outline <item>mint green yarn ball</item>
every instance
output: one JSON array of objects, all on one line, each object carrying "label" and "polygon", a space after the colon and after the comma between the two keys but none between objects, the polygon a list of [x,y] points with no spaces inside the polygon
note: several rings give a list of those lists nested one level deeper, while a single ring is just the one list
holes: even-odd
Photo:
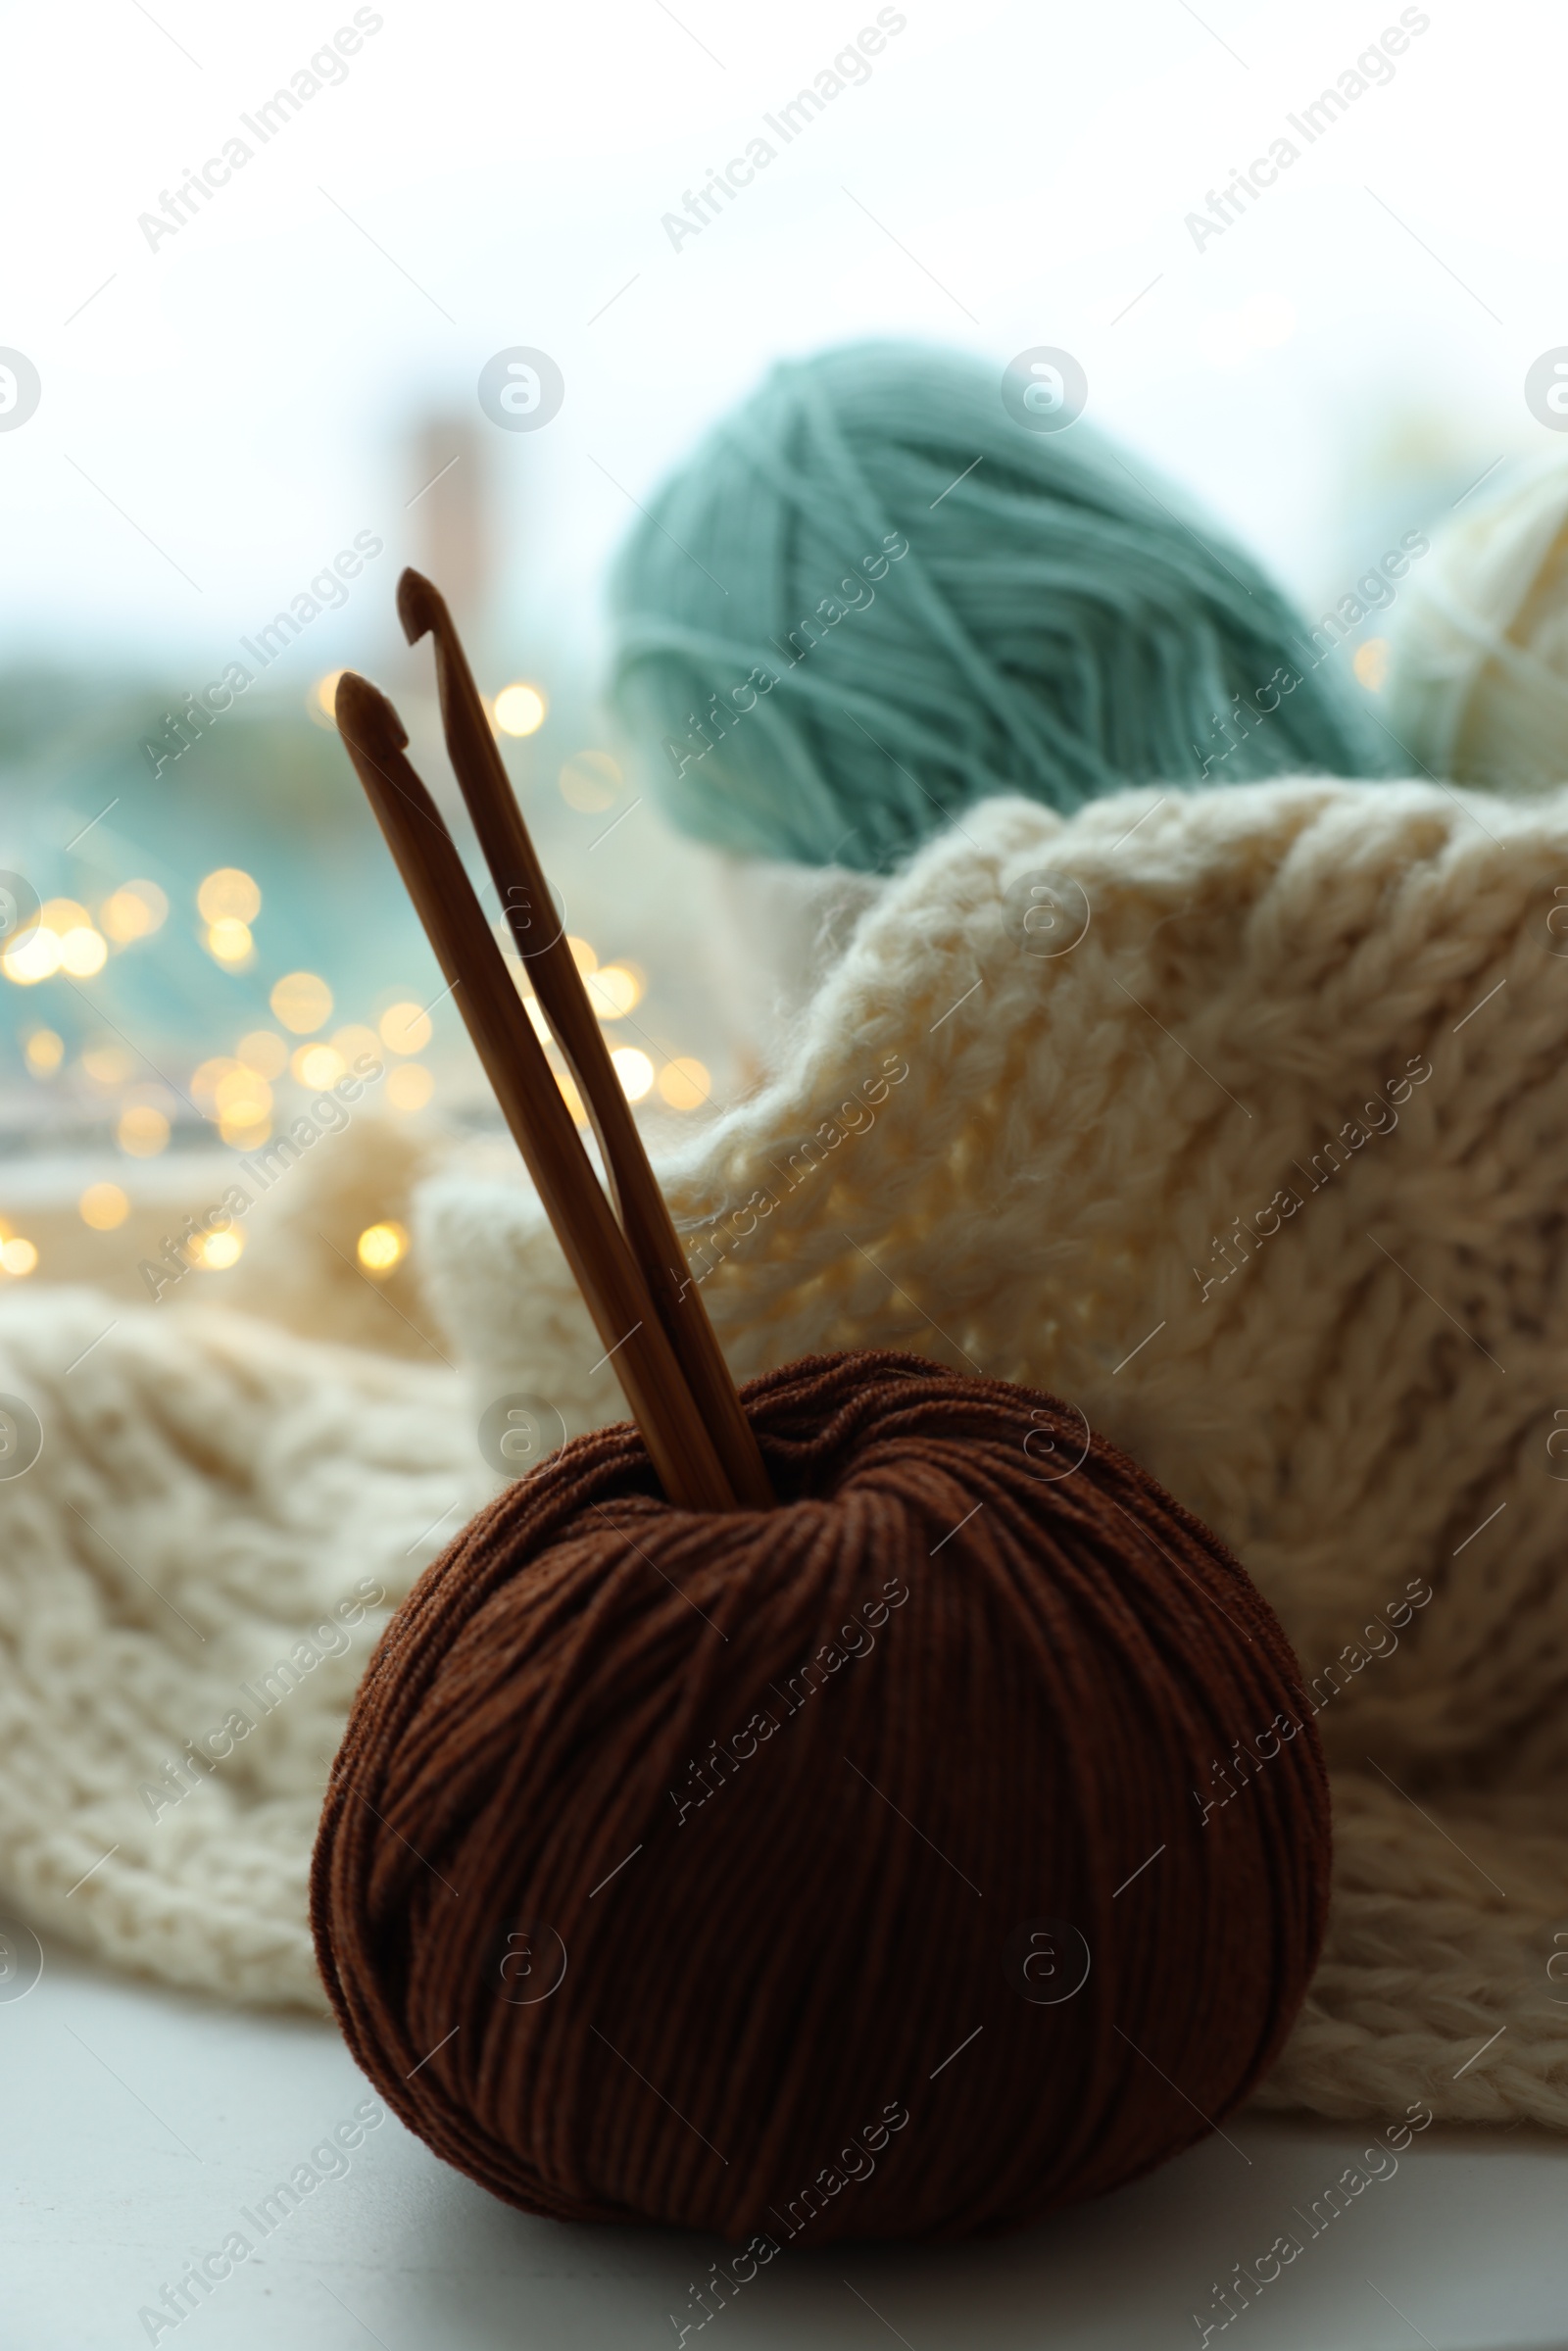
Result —
[{"label": "mint green yarn ball", "polygon": [[780,365],[663,485],[623,551],[613,577],[613,704],[643,753],[655,793],[680,829],[720,847],[760,857],[885,872],[981,798],[1020,792],[1064,812],[1131,783],[1241,782],[1289,772],[1375,775],[1388,767],[1379,739],[1337,671],[1317,668],[1305,626],[1257,565],[1170,488],[1081,421],[1059,432],[1029,432],[1004,409],[1000,370],[969,355],[915,346],[868,343]]}]

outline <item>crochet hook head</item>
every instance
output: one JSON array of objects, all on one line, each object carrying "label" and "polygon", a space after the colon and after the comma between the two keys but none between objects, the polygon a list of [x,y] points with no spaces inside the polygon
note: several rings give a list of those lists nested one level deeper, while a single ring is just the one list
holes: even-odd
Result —
[{"label": "crochet hook head", "polygon": [[444,600],[431,582],[412,567],[406,567],[401,575],[395,592],[398,615],[409,645],[415,645],[427,633],[445,623],[450,627],[450,616]]},{"label": "crochet hook head", "polygon": [[410,740],[399,714],[386,695],[360,674],[348,669],[338,679],[334,694],[333,716],[344,742],[371,759],[406,750]]}]

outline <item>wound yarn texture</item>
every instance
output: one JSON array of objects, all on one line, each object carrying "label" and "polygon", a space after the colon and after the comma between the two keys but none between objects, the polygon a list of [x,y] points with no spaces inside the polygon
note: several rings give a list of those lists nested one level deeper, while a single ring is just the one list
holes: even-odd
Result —
[{"label": "wound yarn texture", "polygon": [[1138,781],[1198,782],[1210,768],[1226,783],[1309,769],[1359,777],[1386,770],[1388,735],[1364,718],[1344,681],[1318,667],[1301,621],[1256,564],[1174,489],[1081,420],[1062,432],[1031,433],[1004,409],[999,370],[967,353],[871,342],[783,364],[670,475],[628,541],[613,579],[613,695],[666,813],[697,838],[751,855],[885,872],[978,800],[1016,791],[1062,811]]},{"label": "wound yarn texture", "polygon": [[[731,1364],[743,1378],[814,1349],[895,1346],[1061,1396],[1229,1543],[1283,1622],[1302,1668],[1336,1789],[1336,1879],[1323,1963],[1265,2096],[1333,2115],[1387,2113],[1420,2097],[1444,2120],[1568,2124],[1568,2012],[1546,1973],[1568,1875],[1568,1494],[1562,1366],[1568,1320],[1568,966],[1552,916],[1568,879],[1568,793],[1529,800],[1317,779],[1193,793],[1130,792],[1063,818],[1015,799],[975,809],[882,889],[805,1014],[775,1079],[659,1165]],[[593,1365],[603,1348],[571,1303],[561,1255],[526,1191],[451,1176],[426,1189],[420,1229],[432,1293],[487,1398],[516,1389],[548,1398],[575,1431],[619,1410]],[[1245,1802],[1262,1724],[1229,1728],[1186,1799],[1214,1824]],[[1039,875],[1092,916],[1065,954],[1025,953],[1022,913]]]},{"label": "wound yarn texture", "polygon": [[[1301,1999],[1320,1942],[1329,1870],[1328,1784],[1309,1720],[1278,1751],[1251,1803],[1203,1826],[1186,1797],[1220,1726],[1305,1712],[1289,1644],[1242,1569],[1199,1523],[1054,1399],[885,1352],[802,1361],[745,1392],[782,1506],[729,1517],[689,1513],[662,1500],[633,1428],[580,1438],[466,1528],[389,1626],[364,1680],[329,1788],[313,1873],[313,1919],[323,1977],[356,2061],[434,2150],[508,2200],[563,2219],[662,2221],[741,2236],[954,2236],[1013,2227],[1140,2175],[1223,2119],[1267,2068]],[[895,2109],[906,2118],[870,2175],[827,2188],[858,2126]]]}]

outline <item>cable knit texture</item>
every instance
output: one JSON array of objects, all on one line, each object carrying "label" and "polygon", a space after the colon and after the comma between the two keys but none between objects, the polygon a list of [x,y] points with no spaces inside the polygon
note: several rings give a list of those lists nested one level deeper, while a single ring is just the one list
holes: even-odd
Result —
[{"label": "cable knit texture", "polygon": [[[1148,1468],[1238,1550],[1295,1641],[1336,1779],[1337,1876],[1326,1952],[1305,2011],[1265,2096],[1337,2116],[1391,2112],[1417,2096],[1453,2121],[1531,2119],[1568,2129],[1568,1387],[1561,1356],[1568,1326],[1568,945],[1552,889],[1568,877],[1568,794],[1519,805],[1432,787],[1306,781],[1195,794],[1125,793],[1064,819],[1017,800],[992,801],[924,852],[874,903],[799,1025],[781,1075],[660,1168],[734,1370],[745,1377],[812,1350],[893,1345],[1056,1392]],[[572,1432],[622,1412],[551,1234],[527,1192],[441,1176],[424,1191],[422,1228],[438,1299],[488,1398],[515,1390],[552,1401]],[[1235,1723],[1196,1802],[1245,1800],[1268,1726]]]},{"label": "cable knit texture", "polygon": [[[1295,1642],[1335,1779],[1336,1873],[1327,1946],[1308,2003],[1264,2096],[1332,2115],[1394,2114],[1418,2097],[1448,2120],[1568,2122],[1568,1386],[1561,1355],[1568,1325],[1568,966],[1553,889],[1568,884],[1568,793],[1518,804],[1419,786],[1310,781],[1187,795],[1138,790],[1062,818],[1020,800],[986,803],[879,891],[797,1026],[778,1077],[660,1166],[737,1376],[824,1349],[894,1346],[1052,1390],[1131,1453],[1239,1552]],[[519,1391],[554,1404],[571,1432],[624,1416],[620,1396],[531,1192],[446,1175],[423,1192],[419,1254],[477,1392],[464,1402],[450,1375],[342,1353],[233,1318],[19,1292],[0,1316],[0,1388],[31,1398],[47,1431],[39,1463],[0,1488],[0,1887],[38,1923],[130,1964],[248,1999],[317,2002],[303,1885],[320,1788],[378,1607],[184,1798],[153,1815],[141,1788],[368,1575],[392,1602],[490,1484],[474,1452],[471,1407]],[[1266,1724],[1234,1723],[1193,1803],[1240,1802],[1269,1762]]]}]

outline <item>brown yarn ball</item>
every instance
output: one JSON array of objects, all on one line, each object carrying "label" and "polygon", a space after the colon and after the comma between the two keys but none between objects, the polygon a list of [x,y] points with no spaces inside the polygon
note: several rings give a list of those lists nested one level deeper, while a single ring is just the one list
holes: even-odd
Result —
[{"label": "brown yarn ball", "polygon": [[703,1516],[667,1504],[630,1424],[578,1439],[481,1512],[423,1577],[383,1637],[360,1690],[327,1797],[313,1868],[313,1921],[321,1971],[352,2052],[387,2102],[436,2153],[514,2205],[565,2219],[671,2222],[739,2238],[947,2237],[1014,2228],[1128,2180],[1200,2138],[1259,2082],[1302,2001],[1324,1930],[1330,1850],[1328,1781],[1295,1660],[1274,1615],[1220,1542],[1063,1403],[1038,1393],[884,1351],[804,1359],[742,1392],[781,1503],[772,1513]]}]

